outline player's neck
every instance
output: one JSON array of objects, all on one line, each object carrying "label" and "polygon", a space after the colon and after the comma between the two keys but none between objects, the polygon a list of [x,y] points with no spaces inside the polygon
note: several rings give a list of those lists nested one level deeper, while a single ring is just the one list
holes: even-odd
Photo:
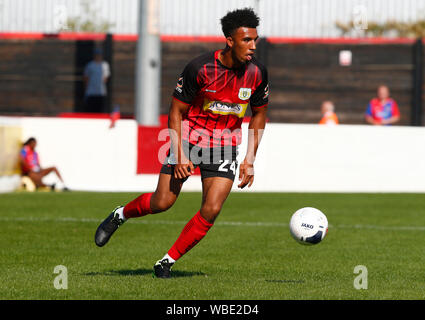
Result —
[{"label": "player's neck", "polygon": [[218,58],[221,64],[230,69],[238,69],[242,67],[243,66],[239,61],[235,60],[229,47],[227,47],[221,51],[218,55]]}]

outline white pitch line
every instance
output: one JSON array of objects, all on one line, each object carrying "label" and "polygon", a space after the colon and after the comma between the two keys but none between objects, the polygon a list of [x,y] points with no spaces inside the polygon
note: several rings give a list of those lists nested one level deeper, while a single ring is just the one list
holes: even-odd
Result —
[{"label": "white pitch line", "polygon": [[425,226],[389,226],[369,225],[365,225],[357,224],[355,225],[338,225],[334,227],[339,228],[344,228],[365,229],[384,230],[405,231],[425,231]]},{"label": "white pitch line", "polygon": [[[103,219],[87,218],[60,217],[57,218],[43,217],[0,217],[0,221],[11,222],[17,221],[32,222],[32,221],[37,222],[82,222],[99,223],[103,221]],[[223,221],[221,222],[216,222],[215,225],[238,226],[255,226],[274,227],[287,226],[289,225],[284,223],[262,222],[241,222]],[[178,225],[185,224],[189,221],[158,220],[135,220],[130,223],[147,224],[155,224],[174,225]]]},{"label": "white pitch line", "polygon": [[[68,222],[91,223],[100,223],[104,219],[86,218],[62,217],[55,218],[45,217],[0,217],[0,221],[9,222],[17,222],[21,221],[26,222]],[[339,225],[334,225],[330,224],[328,228],[335,229],[364,229],[402,231],[425,231],[425,226],[393,226],[371,225],[363,224],[347,225],[343,224]],[[237,226],[260,227],[288,227],[288,223],[270,222],[251,222],[229,221],[217,221],[214,225],[229,226]],[[146,219],[138,220],[135,219],[130,223],[145,224],[174,225],[185,225],[188,221],[158,220],[150,220]]]}]

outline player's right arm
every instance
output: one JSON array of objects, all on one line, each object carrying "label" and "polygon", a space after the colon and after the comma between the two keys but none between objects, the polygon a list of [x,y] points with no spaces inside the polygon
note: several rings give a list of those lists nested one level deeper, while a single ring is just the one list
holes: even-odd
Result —
[{"label": "player's right arm", "polygon": [[187,158],[184,152],[182,142],[182,121],[190,106],[200,89],[200,81],[198,78],[198,73],[199,67],[197,63],[192,60],[185,68],[179,78],[173,94],[173,99],[170,107],[168,125],[170,133],[171,145],[172,150],[176,158],[177,163],[174,167],[174,177],[178,179],[182,179],[191,175],[194,171],[193,163]]},{"label": "player's right arm", "polygon": [[182,139],[182,127],[183,115],[188,111],[189,105],[186,104],[176,99],[172,99],[171,107],[170,108],[168,122],[168,126],[170,134],[171,146],[173,152],[176,158],[177,163],[174,167],[174,177],[177,179],[182,179],[190,176],[194,169],[193,163],[187,158],[183,150]]},{"label": "player's right arm", "polygon": [[30,171],[30,168],[27,163],[24,157],[21,155],[19,158],[20,165],[22,172],[26,173]]},{"label": "player's right arm", "polygon": [[21,170],[25,173],[32,171],[29,163],[27,160],[27,151],[23,148],[20,153],[19,159]]}]

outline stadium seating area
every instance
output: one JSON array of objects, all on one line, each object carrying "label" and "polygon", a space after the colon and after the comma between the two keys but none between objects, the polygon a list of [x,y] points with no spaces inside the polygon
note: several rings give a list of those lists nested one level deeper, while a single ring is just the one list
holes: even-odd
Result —
[{"label": "stadium seating area", "polygon": [[[257,56],[268,66],[271,90],[271,102],[269,116],[271,122],[292,123],[317,123],[320,119],[320,103],[328,99],[334,101],[340,122],[344,124],[364,124],[364,114],[368,101],[374,96],[378,85],[387,83],[393,96],[399,104],[402,116],[400,125],[410,125],[411,118],[414,60],[412,53],[413,40],[389,40],[349,41],[342,39],[312,41],[297,39],[270,38],[260,40]],[[3,60],[0,82],[0,113],[4,115],[27,115],[54,116],[64,112],[83,112],[83,83],[82,74],[84,66],[91,58],[92,51],[95,45],[103,45],[104,37],[98,35],[48,36],[36,34],[0,36],[0,54]],[[171,37],[162,40],[161,114],[167,114],[171,94],[176,82],[176,77],[191,58],[206,51],[223,48],[222,37],[205,38]],[[134,93],[136,37],[114,35],[111,64],[112,76],[110,83],[112,103],[120,105],[122,115],[132,117],[134,113]],[[340,66],[339,61],[340,50],[351,50],[353,58],[351,66]]]}]

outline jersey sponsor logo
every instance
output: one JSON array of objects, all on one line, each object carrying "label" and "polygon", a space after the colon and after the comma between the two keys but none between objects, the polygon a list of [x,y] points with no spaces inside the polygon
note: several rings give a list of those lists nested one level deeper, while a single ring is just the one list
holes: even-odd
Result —
[{"label": "jersey sponsor logo", "polygon": [[183,77],[180,77],[178,80],[175,90],[179,92],[180,93],[182,93],[183,81]]},{"label": "jersey sponsor logo", "polygon": [[203,109],[210,112],[214,114],[227,115],[234,115],[240,118],[243,118],[247,108],[248,104],[231,103],[216,101],[211,101],[207,99],[205,99]]},{"label": "jersey sponsor logo", "polygon": [[251,96],[251,90],[252,92],[251,88],[240,88],[239,93],[238,95],[239,99],[244,100],[246,100],[250,98]]}]

